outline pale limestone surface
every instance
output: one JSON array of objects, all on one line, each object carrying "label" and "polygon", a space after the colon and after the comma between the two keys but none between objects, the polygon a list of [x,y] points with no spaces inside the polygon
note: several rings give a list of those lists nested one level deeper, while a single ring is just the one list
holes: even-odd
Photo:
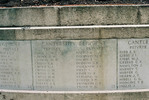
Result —
[{"label": "pale limestone surface", "polygon": [[44,90],[48,91],[49,90],[54,91],[52,90],[61,91],[94,91],[98,90],[135,89],[142,89],[149,88],[148,81],[148,63],[149,65],[148,58],[149,54],[148,52],[149,46],[149,42],[148,38],[144,39],[111,39],[89,40],[43,40],[21,41],[0,41],[0,65],[1,63],[0,83],[1,89],[13,89],[40,90]]},{"label": "pale limestone surface", "polygon": [[117,85],[116,80],[117,76],[116,78],[117,71],[116,73],[117,68],[116,70],[117,64],[116,65],[117,58],[116,54],[117,56],[116,50],[117,52],[117,40],[115,39],[110,39],[110,42],[109,39],[106,39],[105,46],[107,48],[103,49],[102,55],[103,61],[102,59],[103,64],[102,62],[103,70],[103,84],[104,90],[113,90],[117,89],[117,88],[116,84]]},{"label": "pale limestone surface", "polygon": [[145,39],[126,39],[118,40],[118,75],[118,85],[119,89],[130,89],[149,88],[148,82],[149,78],[148,76],[149,74],[149,66],[148,68],[149,63],[148,58],[149,60],[149,39],[147,38]]},{"label": "pale limestone surface", "polygon": [[25,89],[29,90],[33,89],[32,84],[32,73],[31,60],[30,43],[29,41],[0,41],[0,88],[3,89]]},{"label": "pale limestone surface", "polygon": [[[40,40],[36,41],[32,41],[33,45],[33,61],[34,77],[34,82],[35,90],[89,90],[98,90],[111,89],[115,89],[116,80],[115,76],[116,72],[116,63],[115,65],[116,58],[115,54],[116,44],[116,40],[63,40],[43,41]],[[112,69],[113,71],[112,72],[108,71],[108,70]],[[109,60],[109,64],[105,63]],[[109,78],[109,75],[114,77]],[[38,66],[44,66],[39,68]]]},{"label": "pale limestone surface", "polygon": [[[45,40],[23,41],[0,41],[1,55],[0,53],[1,59],[1,79],[0,77],[1,82],[1,89],[10,89],[14,90],[16,89],[39,90],[54,91],[52,90],[61,91],[83,91],[108,90],[112,90],[116,89],[116,75],[116,47],[116,40],[106,40],[101,40]],[[6,87],[8,83],[9,88]],[[15,85],[10,85],[10,83]],[[9,50],[7,53],[7,49]],[[109,70],[113,70],[112,72]],[[109,63],[106,62],[109,61]],[[17,85],[17,87],[14,86]]]}]

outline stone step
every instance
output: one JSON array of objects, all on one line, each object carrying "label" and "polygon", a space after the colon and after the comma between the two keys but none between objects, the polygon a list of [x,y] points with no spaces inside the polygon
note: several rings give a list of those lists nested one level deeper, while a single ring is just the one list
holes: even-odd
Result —
[{"label": "stone step", "polygon": [[59,39],[63,40],[70,39],[107,39],[114,39],[116,38],[121,39],[126,38],[124,39],[131,38],[148,38],[149,36],[149,25],[98,25],[94,26],[64,26],[46,27],[6,27],[0,28],[0,40],[55,40]]},{"label": "stone step", "polygon": [[148,24],[149,22],[149,14],[148,9],[149,11],[149,6],[147,5],[107,5],[101,6],[103,5],[97,5],[93,6],[89,5],[90,6],[62,6],[42,7],[28,7],[8,8],[0,8],[0,25],[1,27],[6,26],[72,26],[83,25],[81,26],[88,25],[117,25],[124,24],[122,25],[131,24]]},{"label": "stone step", "polygon": [[149,96],[149,90],[144,90],[146,91],[142,90],[138,91],[138,90],[129,91],[125,91],[125,90],[121,92],[119,91],[113,91],[97,92],[99,91],[93,92],[77,92],[79,91],[73,92],[34,92],[18,91],[4,91],[0,90],[1,94],[0,92],[0,99],[3,100],[149,100],[148,94]]}]

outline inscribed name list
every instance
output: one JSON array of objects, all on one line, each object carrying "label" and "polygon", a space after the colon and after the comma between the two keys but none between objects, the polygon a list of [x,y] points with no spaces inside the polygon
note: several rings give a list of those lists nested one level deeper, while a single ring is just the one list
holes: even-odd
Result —
[{"label": "inscribed name list", "polygon": [[32,73],[31,60],[30,43],[31,42],[25,41],[0,41],[0,88],[3,89],[28,89],[28,90],[32,89]]},{"label": "inscribed name list", "polygon": [[149,88],[149,69],[149,39],[121,39],[123,40],[118,40],[118,88],[121,89],[137,89],[141,88],[141,89],[145,88]]},{"label": "inscribed name list", "polygon": [[40,41],[33,41],[33,46],[32,44],[33,50],[33,68],[34,82],[35,90],[100,90],[104,88],[103,86],[104,76],[103,65],[102,61],[104,60],[103,55],[104,57],[103,53],[106,47],[107,41],[101,40],[53,40],[49,41],[47,40],[44,40]]}]

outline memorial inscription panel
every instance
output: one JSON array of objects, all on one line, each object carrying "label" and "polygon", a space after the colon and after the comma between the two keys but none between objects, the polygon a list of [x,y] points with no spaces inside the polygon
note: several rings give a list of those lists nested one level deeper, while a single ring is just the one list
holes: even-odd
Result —
[{"label": "memorial inscription panel", "polygon": [[149,88],[149,76],[148,78],[149,72],[149,39],[119,39],[118,42],[118,85],[119,89],[137,89],[141,88],[141,89],[145,88]]},{"label": "memorial inscription panel", "polygon": [[100,40],[44,40],[22,41],[0,41],[0,89],[9,89],[44,90],[49,91],[56,90],[63,91],[67,90],[74,91],[78,90],[79,91],[105,90],[126,89],[138,89],[149,88],[148,82],[149,78],[149,66],[148,68],[149,63],[148,58],[149,60],[149,39],[104,39]]},{"label": "memorial inscription panel", "polygon": [[32,89],[32,74],[31,59],[30,46],[30,42],[26,41],[0,41],[0,88],[3,89]]},{"label": "memorial inscription panel", "polygon": [[[50,40],[52,41],[46,40],[38,40],[36,41],[32,41],[33,59],[33,65],[34,85],[34,89],[37,90],[99,90],[104,89],[103,85],[104,77],[103,65],[102,61],[107,60],[105,59],[104,59],[102,54],[106,48],[109,48],[105,45],[108,43],[111,43],[111,41],[103,40]],[[115,40],[113,43],[113,45],[116,45]],[[109,86],[110,88],[113,86]]]}]

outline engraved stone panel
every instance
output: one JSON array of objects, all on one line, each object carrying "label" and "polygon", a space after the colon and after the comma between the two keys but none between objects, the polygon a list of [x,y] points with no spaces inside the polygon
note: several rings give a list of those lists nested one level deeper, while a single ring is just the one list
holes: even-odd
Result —
[{"label": "engraved stone panel", "polygon": [[29,90],[32,89],[32,75],[31,58],[31,53],[30,42],[28,41],[0,41],[0,88],[3,89],[25,89]]},{"label": "engraved stone panel", "polygon": [[[111,76],[107,70],[107,73],[109,76],[105,76],[104,71],[103,71],[105,66],[102,65],[104,65],[108,66],[116,70],[116,68],[115,64],[111,63],[108,65],[103,63],[106,63],[105,59],[109,59],[108,57],[109,57],[113,56],[114,60],[111,61],[115,61],[116,57],[113,55],[106,57],[108,58],[104,59],[104,52],[109,52],[110,50],[112,55],[116,51],[112,49],[116,48],[116,40],[49,40],[41,40],[43,41],[35,40],[37,41],[32,41],[33,59],[33,65],[34,87],[35,90],[87,90],[101,90],[105,88],[106,87],[104,84],[104,79],[110,76]],[[116,88],[112,86],[116,81],[115,77],[112,77],[110,82],[112,83],[107,85],[109,85],[107,89],[112,89]],[[111,74],[115,74],[115,70],[114,73],[110,73]],[[110,44],[112,46],[107,46]]]},{"label": "engraved stone panel", "polygon": [[149,88],[149,69],[149,39],[121,39],[123,40],[118,40],[118,88],[121,89],[134,89],[145,88]]},{"label": "engraved stone panel", "polygon": [[113,90],[117,89],[117,88],[116,84],[117,86],[116,80],[117,76],[116,78],[117,74],[117,68],[116,70],[117,66],[116,68],[117,64],[117,40],[115,39],[110,39],[104,40],[102,40],[106,42],[105,43],[103,46],[102,55],[102,61],[100,63],[102,62],[103,72],[104,77],[103,78],[103,84],[104,90]]}]

